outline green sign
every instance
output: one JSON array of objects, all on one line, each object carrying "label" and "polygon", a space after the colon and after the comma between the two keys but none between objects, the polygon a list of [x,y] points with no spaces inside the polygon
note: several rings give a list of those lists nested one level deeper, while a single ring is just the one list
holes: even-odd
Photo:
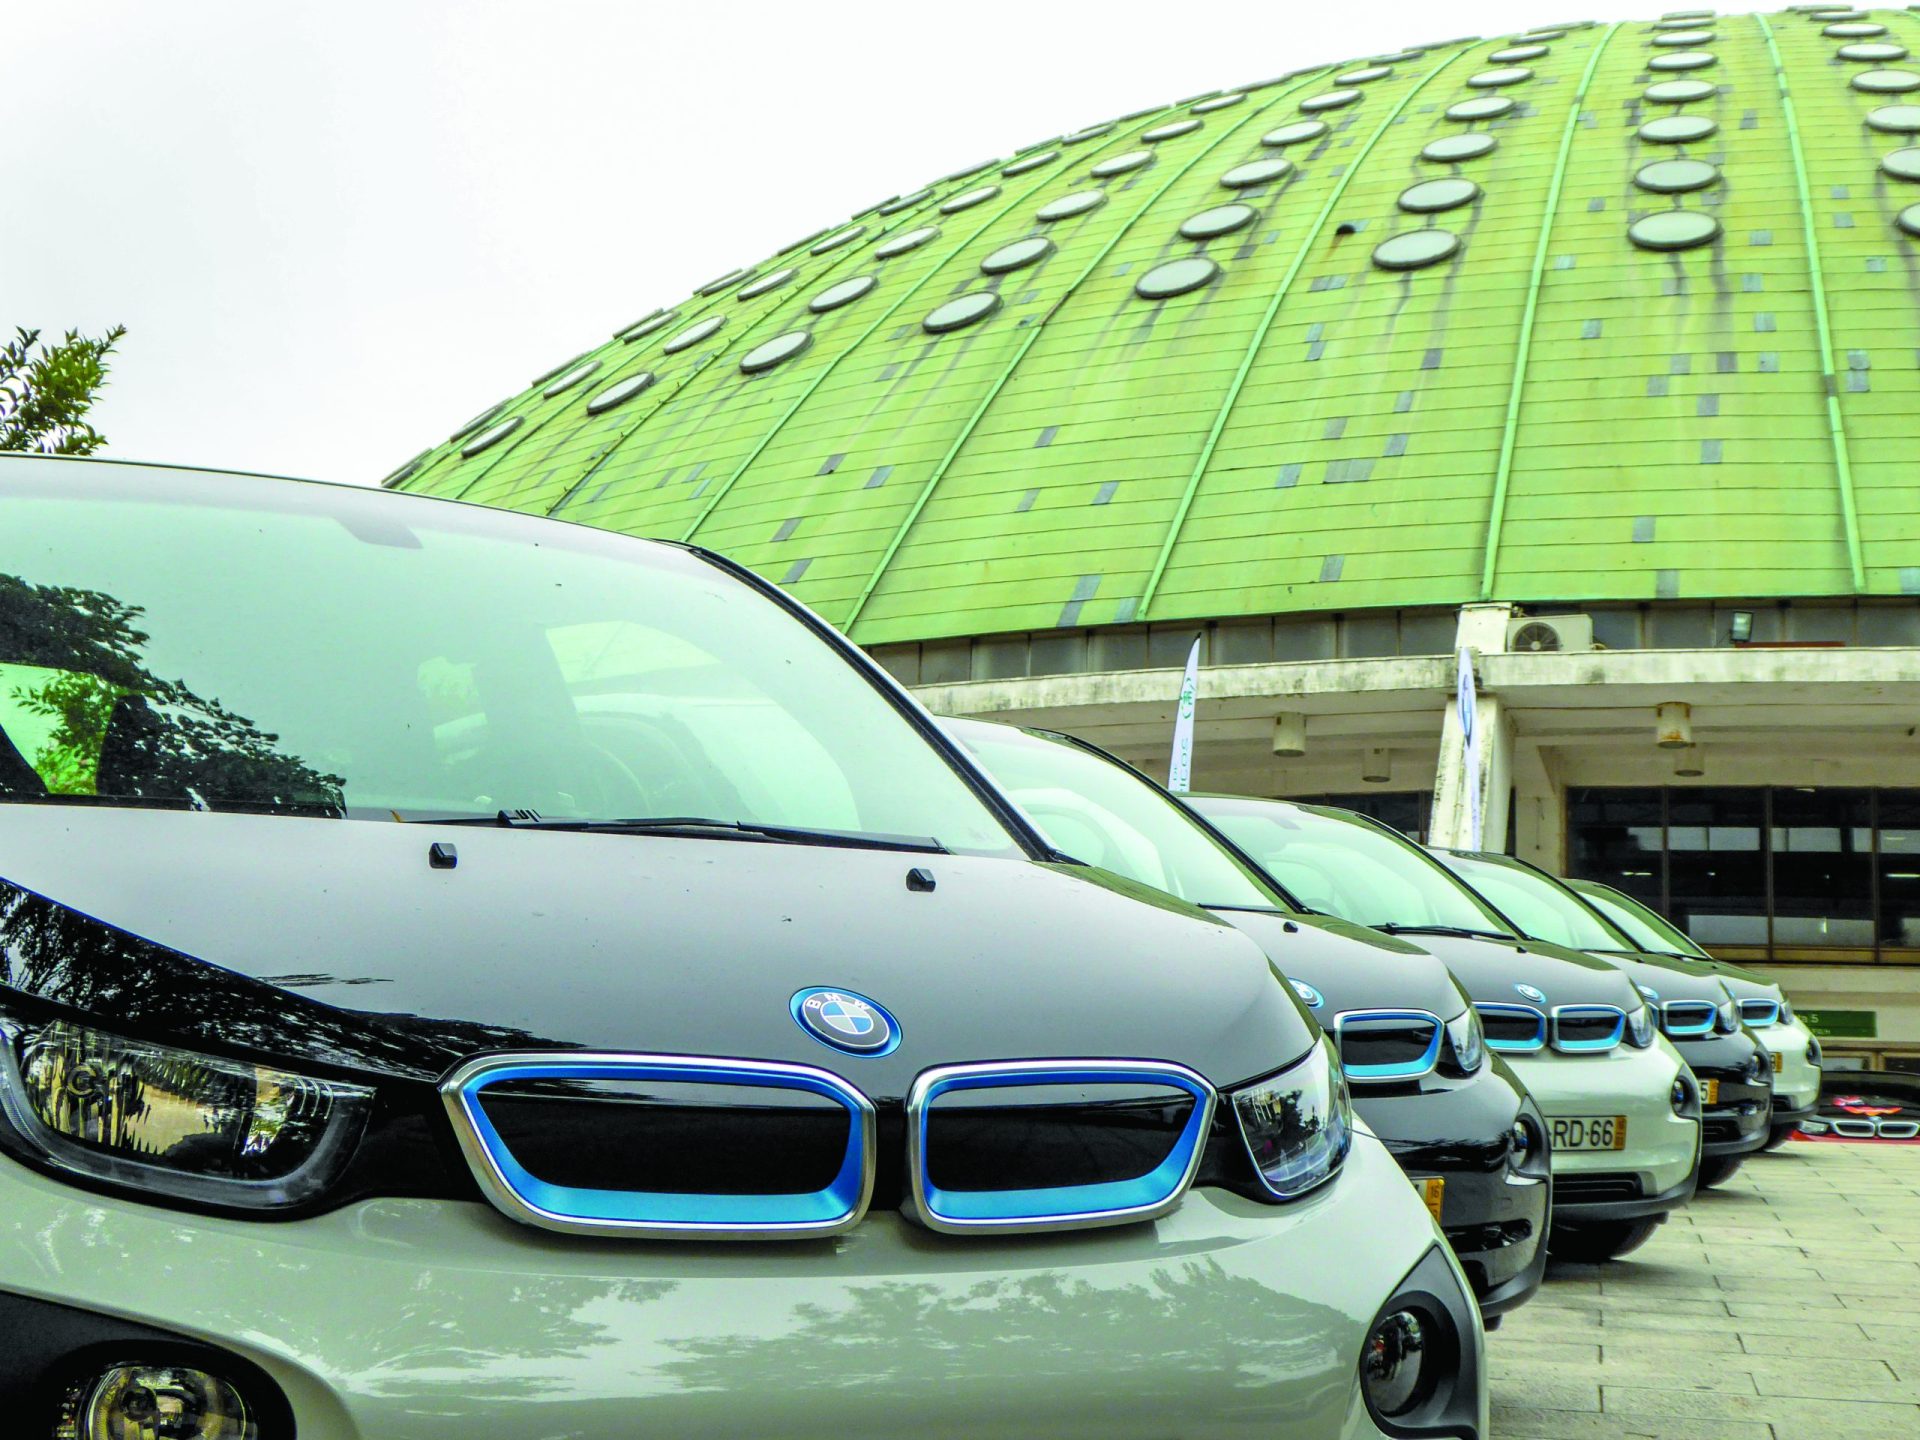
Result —
[{"label": "green sign", "polygon": [[1817,1036],[1824,1038],[1865,1039],[1877,1038],[1877,1010],[1802,1010],[1796,1012],[1809,1029]]}]

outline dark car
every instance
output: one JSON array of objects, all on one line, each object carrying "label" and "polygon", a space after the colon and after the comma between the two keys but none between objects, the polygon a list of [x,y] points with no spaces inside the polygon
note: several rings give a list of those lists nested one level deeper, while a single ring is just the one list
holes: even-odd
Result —
[{"label": "dark car", "polygon": [[1333,1048],[1256,943],[1206,911],[1084,865],[1065,864],[885,672],[775,587],[711,554],[478,507],[347,487],[92,462],[0,458],[0,1403],[6,1439],[381,1440],[739,1434],[778,1440],[932,1430],[1005,1437],[1099,1431],[1121,1440],[1200,1434],[1485,1436],[1483,1330],[1464,1272],[1384,1147],[1355,1123]]},{"label": "dark car", "polygon": [[1440,850],[1442,860],[1530,938],[1548,941],[1616,962],[1628,973],[1657,1017],[1660,1028],[1687,1061],[1702,1086],[1703,1126],[1700,1186],[1720,1185],[1738,1171],[1745,1157],[1767,1146],[1770,1132],[1773,1068],[1765,1047],[1744,1027],[1738,1003],[1719,977],[1677,959],[1641,950],[1628,935],[1548,872],[1513,857],[1487,852]]},{"label": "dark car", "polygon": [[1823,1077],[1815,1111],[1800,1122],[1797,1138],[1824,1141],[1868,1141],[1920,1146],[1920,1075],[1883,1071],[1833,1071]]},{"label": "dark car", "polygon": [[1509,1066],[1486,1052],[1477,1012],[1443,965],[1419,947],[1332,916],[1311,914],[1274,886],[1214,827],[1127,763],[1068,735],[972,720],[946,719],[941,722],[1044,834],[1067,855],[1208,908],[1257,940],[1337,1043],[1357,1111],[1419,1187],[1474,1284],[1484,1316],[1498,1317],[1530,1297],[1542,1281],[1551,1201],[1545,1119]]},{"label": "dark car", "polygon": [[1689,1068],[1657,1028],[1640,994],[1618,966],[1571,949],[1525,938],[1434,857],[1399,832],[1346,809],[1274,800],[1197,794],[1189,800],[1291,895],[1318,910],[1415,940],[1447,964],[1482,1016],[1489,1046],[1510,1063],[1548,1119],[1555,1200],[1549,1248],[1562,1259],[1595,1261],[1619,1258],[1636,1248],[1695,1191],[1699,1151],[1699,1091]]}]

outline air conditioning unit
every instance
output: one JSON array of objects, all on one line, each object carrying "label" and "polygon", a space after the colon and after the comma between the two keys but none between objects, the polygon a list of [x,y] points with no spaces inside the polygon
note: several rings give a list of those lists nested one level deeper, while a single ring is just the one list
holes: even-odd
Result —
[{"label": "air conditioning unit", "polygon": [[1582,614],[1558,614],[1546,616],[1515,617],[1510,620],[1507,629],[1507,650],[1511,653],[1574,652],[1594,650],[1592,617]]}]

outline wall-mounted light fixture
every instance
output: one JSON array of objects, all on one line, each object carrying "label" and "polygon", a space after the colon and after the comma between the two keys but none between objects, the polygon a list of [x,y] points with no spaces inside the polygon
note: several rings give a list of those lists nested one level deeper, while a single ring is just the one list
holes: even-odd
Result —
[{"label": "wall-mounted light fixture", "polygon": [[1731,613],[1729,638],[1732,643],[1743,644],[1750,642],[1752,638],[1754,615],[1752,611],[1735,611]]}]

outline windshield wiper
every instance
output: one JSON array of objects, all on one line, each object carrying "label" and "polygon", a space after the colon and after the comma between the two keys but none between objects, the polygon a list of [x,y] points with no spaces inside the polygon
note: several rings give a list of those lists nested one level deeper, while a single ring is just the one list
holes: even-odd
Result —
[{"label": "windshield wiper", "polygon": [[1388,934],[1403,935],[1427,935],[1450,936],[1465,938],[1483,938],[1506,941],[1516,940],[1516,936],[1508,933],[1448,925],[1412,925],[1388,922],[1373,924],[1368,927]]},{"label": "windshield wiper", "polygon": [[532,810],[502,810],[491,816],[473,815],[428,818],[406,822],[478,827],[546,830],[579,833],[651,835],[768,840],[780,843],[940,854],[951,853],[935,838],[777,825],[695,816],[637,817],[614,819],[573,819],[544,817]]}]

